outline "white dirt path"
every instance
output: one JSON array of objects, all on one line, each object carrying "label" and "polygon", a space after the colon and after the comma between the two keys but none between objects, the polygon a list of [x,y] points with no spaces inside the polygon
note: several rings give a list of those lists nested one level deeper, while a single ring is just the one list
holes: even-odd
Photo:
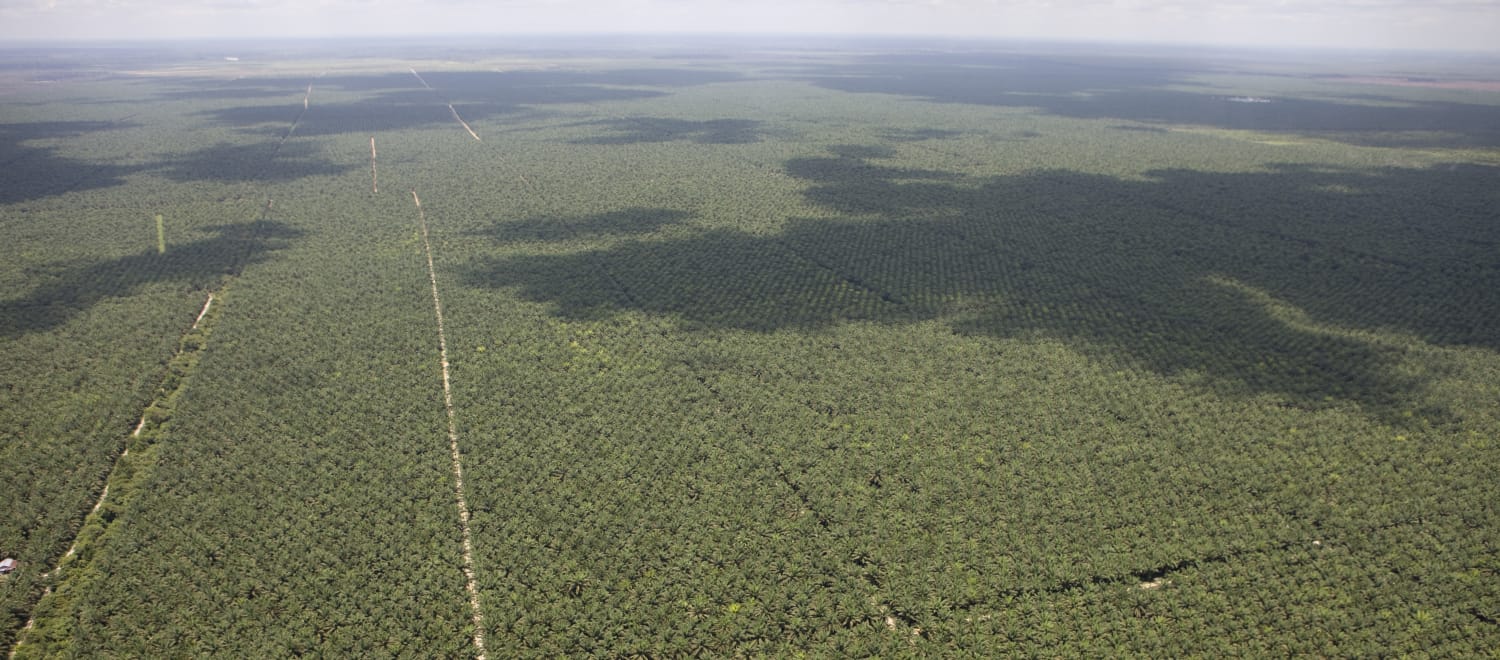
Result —
[{"label": "white dirt path", "polygon": [[372,193],[378,193],[378,175],[376,167],[377,154],[376,147],[376,141],[374,135],[370,139],[372,179]]},{"label": "white dirt path", "polygon": [[485,656],[483,619],[475,575],[470,528],[470,513],[466,502],[461,455],[459,449],[451,390],[450,368],[446,345],[443,314],[436,279],[433,257],[425,215],[417,193],[413,189],[412,196],[419,215],[419,222],[428,268],[437,327],[444,399],[447,421],[456,503],[461,523],[464,570],[474,626],[474,643],[478,660],[484,660]]},{"label": "white dirt path", "polygon": [[[35,623],[35,605],[24,626],[18,633],[7,658],[14,658],[26,632],[33,628]],[[47,578],[58,573],[66,560],[76,554],[78,542],[76,535],[68,549],[48,572],[42,575]],[[106,482],[89,512],[84,518],[85,522],[97,514],[109,494],[108,476]],[[210,292],[204,305],[191,326],[190,331],[197,328],[208,311],[214,299],[214,295]],[[146,415],[143,413],[138,423],[131,433],[130,437],[138,437],[146,424]],[[111,476],[121,460],[130,454],[129,448],[127,445],[116,458],[110,469]],[[42,598],[50,594],[52,590],[49,586],[44,590]],[[157,402],[153,400],[151,406]]]},{"label": "white dirt path", "polygon": [[[214,300],[214,293],[209,293],[206,301],[191,326],[190,331],[197,329],[209,310]],[[108,496],[109,488],[106,477],[106,482],[89,513],[85,516],[85,520],[97,513]],[[76,553],[77,541],[76,537],[69,548],[58,562],[47,575],[55,573],[61,568],[62,560],[72,556]],[[131,437],[138,437],[142,431],[147,421],[144,412],[131,433]],[[118,465],[119,460],[129,455],[129,448],[127,445],[116,458],[114,465]],[[149,405],[155,405],[157,401],[153,400]],[[113,473],[113,464],[110,472]],[[27,628],[31,627],[29,622]]]},{"label": "white dirt path", "polygon": [[409,68],[409,70],[424,87],[429,90],[434,90],[420,75],[414,68]]},{"label": "white dirt path", "polygon": [[[192,325],[191,329],[196,330],[201,322],[208,312],[214,300],[214,293],[209,293],[205,303]],[[133,434],[138,436],[141,426],[138,426]],[[144,417],[141,424],[143,427],[144,421]]]},{"label": "white dirt path", "polygon": [[480,137],[462,118],[451,103],[426,82],[414,68],[409,68],[409,70],[424,87],[438,95],[439,99],[445,103],[452,114],[453,118],[477,141],[482,141]]},{"label": "white dirt path", "polygon": [[451,103],[449,103],[448,107],[453,116],[476,141],[482,141],[480,137],[461,117]]},{"label": "white dirt path", "polygon": [[[28,620],[15,638],[8,654],[8,658],[14,658],[28,631],[34,627],[37,604],[52,593],[52,588],[46,587],[41,598],[31,604]],[[309,82],[305,91],[303,108],[277,143],[271,157],[273,160],[292,134],[309,108],[313,83]],[[109,492],[108,482],[120,460],[129,454],[128,442],[110,466],[109,476],[106,476],[104,485],[89,513],[84,518],[85,523],[98,512]],[[69,548],[43,577],[50,576],[59,572],[65,560],[76,554],[77,540],[76,534]],[[214,293],[210,292],[204,304],[189,330],[196,330],[209,311],[215,299]],[[139,437],[147,421],[144,411],[138,423],[131,433],[131,437]],[[274,205],[274,200],[269,197],[261,212],[261,219],[264,219]],[[467,526],[464,534],[467,542]],[[229,279],[222,283],[227,286]],[[372,138],[372,158],[373,156],[373,136]],[[151,405],[156,404],[154,399]]]}]

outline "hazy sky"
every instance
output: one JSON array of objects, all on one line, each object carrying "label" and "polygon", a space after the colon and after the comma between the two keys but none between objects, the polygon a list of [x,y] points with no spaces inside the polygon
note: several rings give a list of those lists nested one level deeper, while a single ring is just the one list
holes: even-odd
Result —
[{"label": "hazy sky", "polygon": [[197,36],[273,36],[573,32],[724,32],[926,34],[1199,43],[1500,50],[1500,0],[746,0],[305,0],[0,0],[0,38],[141,38]]}]

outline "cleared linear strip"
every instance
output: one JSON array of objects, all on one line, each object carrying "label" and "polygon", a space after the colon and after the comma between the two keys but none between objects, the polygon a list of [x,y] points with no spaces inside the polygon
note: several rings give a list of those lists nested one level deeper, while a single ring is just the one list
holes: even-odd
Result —
[{"label": "cleared linear strip", "polygon": [[[115,469],[120,464],[120,460],[130,455],[129,440],[110,466],[110,471],[105,477],[105,484],[99,492],[99,498],[95,500],[95,504],[84,517],[84,526],[89,525],[89,519],[97,514],[110,493],[110,481],[114,476]],[[36,609],[41,600],[52,594],[52,588],[49,586],[42,591],[40,597],[30,603],[30,614],[10,646],[10,653],[7,657],[14,658],[26,638],[27,631],[36,624]],[[52,565],[52,569],[42,574],[43,578],[62,571],[64,561],[78,552],[78,537],[74,534],[74,540],[68,547],[68,551],[57,557],[57,564]],[[198,317],[193,318],[192,325],[186,332],[194,332],[202,322],[213,304],[214,297],[210,290],[208,299],[201,303],[203,308],[198,310]],[[130,438],[137,438],[145,428],[145,413],[141,413],[141,422],[136,423],[135,428],[130,433]],[[260,215],[261,219],[266,219],[277,199],[267,198]],[[228,287],[229,283],[234,280],[234,275],[226,275],[219,287]],[[178,351],[171,360],[175,360],[183,354],[183,348],[178,347]],[[159,399],[153,399],[147,408],[154,406]],[[186,386],[179,384],[178,389]],[[199,346],[198,351],[203,350]]]},{"label": "cleared linear strip", "polygon": [[378,193],[378,175],[376,167],[376,161],[377,157],[375,136],[370,137],[371,162],[372,176],[372,193]]},{"label": "cleared linear strip", "polygon": [[426,82],[414,68],[409,68],[409,70],[416,79],[427,89],[434,92],[446,105],[450,111],[454,119],[477,141],[482,141],[475,131],[464,121],[451,103]]},{"label": "cleared linear strip", "polygon": [[419,222],[427,263],[437,325],[444,399],[447,418],[452,467],[455,483],[455,496],[461,524],[464,568],[474,627],[474,643],[478,659],[484,660],[485,656],[483,619],[475,576],[470,527],[470,513],[466,502],[462,466],[451,393],[450,370],[446,344],[443,315],[435,274],[435,269],[425,215],[417,193],[413,189],[412,196],[419,215]]},{"label": "cleared linear strip", "polygon": [[[197,330],[210,309],[214,299],[213,293],[209,293],[204,305],[190,327],[189,332]],[[105,501],[109,493],[108,478],[106,478],[106,483],[90,511],[89,516],[95,515]],[[76,536],[73,542],[58,563],[48,575],[55,573],[60,570],[63,560],[76,554],[77,542]],[[143,413],[137,425],[131,433],[131,437],[139,437],[147,422],[147,414]],[[130,454],[128,445],[116,459],[116,463]],[[156,404],[158,400],[154,400],[148,406]],[[27,628],[32,627],[29,619]],[[179,350],[179,355],[183,351]]]},{"label": "cleared linear strip", "polygon": [[[39,599],[30,602],[28,620],[16,636],[9,653],[8,658],[14,658],[25,635],[34,625],[37,606],[41,598],[47,598],[52,592],[52,588],[46,588]],[[292,122],[286,133],[281,137],[266,164],[267,169],[307,112],[313,83],[309,83],[304,96],[304,108]],[[128,440],[126,445],[112,463],[104,485],[94,505],[84,519],[85,526],[89,518],[97,513],[109,492],[108,483],[113,476],[120,459],[129,454]],[[77,538],[76,534],[68,550],[44,576],[58,573],[61,569],[64,561],[76,553]],[[208,312],[214,300],[212,291],[188,332],[196,330]],[[130,437],[139,437],[147,422],[145,413],[131,433]],[[274,204],[274,199],[268,198],[260,214],[261,221],[266,218]],[[221,286],[227,286],[233,275],[228,275],[222,282]],[[134,116],[133,114],[115,121],[122,122]]]},{"label": "cleared linear strip", "polygon": [[[214,295],[210,292],[205,303],[188,331],[197,330],[202,320],[209,310],[214,300]],[[101,507],[107,497],[109,490],[107,477],[106,482],[88,515],[94,515]],[[76,553],[77,541],[76,536],[73,542],[60,560],[47,575],[55,573],[61,568],[62,560],[72,556]],[[131,433],[131,437],[139,437],[147,422],[146,415],[144,411],[138,423]],[[129,455],[129,449],[127,445],[116,459],[116,465],[120,459]],[[155,405],[158,401],[154,399],[148,407]],[[179,355],[183,351],[179,350]]]},{"label": "cleared linear strip", "polygon": [[[106,162],[83,170],[83,174],[70,182],[63,187],[52,192],[44,190],[44,196],[49,197],[65,194],[74,190],[85,182],[94,178],[97,173],[112,165]],[[17,163],[21,163],[27,160],[50,152],[44,150],[40,152],[28,152],[21,150],[22,154],[0,163],[0,170],[10,171]],[[114,120],[109,120],[103,123],[110,126],[120,126],[140,113],[132,113]],[[75,174],[78,168],[73,168]]]},{"label": "cleared linear strip", "polygon": [[448,102],[448,107],[453,116],[476,141],[482,141],[478,135],[473,130],[460,116],[452,104]]},{"label": "cleared linear strip", "polygon": [[313,84],[309,83],[304,98],[304,107],[294,119],[286,132],[280,139],[273,150],[272,159],[279,154],[281,149],[294,132],[298,125],[309,109],[310,96]]},{"label": "cleared linear strip", "polygon": [[409,68],[409,70],[424,87],[429,90],[434,90],[420,75],[414,68]]},{"label": "cleared linear strip", "polygon": [[[97,516],[110,491],[109,482],[114,476],[114,472],[120,461],[130,455],[128,442],[119,455],[115,457],[104,485],[83,522],[86,527],[89,520]],[[7,658],[15,657],[26,635],[35,625],[36,603],[33,603],[31,612],[26,622],[17,634]],[[76,554],[79,539],[75,536],[67,551],[58,560],[49,571],[41,576],[45,579],[58,574],[62,569],[65,562]],[[210,293],[203,307],[198,314],[188,332],[196,331],[209,310],[215,296]],[[139,421],[129,437],[138,437],[148,422],[147,417],[144,411]],[[50,587],[44,590],[41,598],[45,598],[53,592]],[[174,360],[188,349],[180,346]],[[162,399],[156,398],[148,405],[148,409]]]},{"label": "cleared linear strip", "polygon": [[[214,295],[210,292],[204,305],[195,319],[190,329],[197,329],[199,325],[208,312],[214,300]],[[138,426],[136,435],[138,434],[139,428]]]}]

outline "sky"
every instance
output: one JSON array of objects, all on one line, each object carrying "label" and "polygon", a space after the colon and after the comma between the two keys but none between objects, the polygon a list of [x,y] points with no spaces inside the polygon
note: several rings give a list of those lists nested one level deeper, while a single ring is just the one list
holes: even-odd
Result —
[{"label": "sky", "polygon": [[696,0],[0,0],[0,45],[16,39],[137,39],[199,37],[307,37],[326,36],[555,33],[800,33],[879,35],[932,35],[1195,44],[1500,51],[1500,0]]}]

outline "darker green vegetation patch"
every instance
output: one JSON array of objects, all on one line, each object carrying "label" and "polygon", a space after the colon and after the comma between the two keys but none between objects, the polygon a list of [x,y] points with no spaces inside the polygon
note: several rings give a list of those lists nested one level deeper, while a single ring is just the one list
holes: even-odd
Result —
[{"label": "darker green vegetation patch", "polygon": [[[304,114],[300,103],[273,105],[256,104],[206,110],[200,113],[215,123],[279,137],[285,133],[287,123],[298,118],[297,135],[308,137],[354,133],[390,132],[442,125],[454,121],[446,106],[450,101],[466,120],[476,121],[505,116],[523,118],[538,113],[534,107],[551,104],[591,103],[651,98],[665,95],[660,91],[585,85],[538,85],[504,86],[502,79],[494,79],[489,86],[466,80],[463,87],[440,87],[431,80],[433,74],[424,74],[435,89],[422,88],[416,78],[408,74],[388,81],[370,83],[369,98],[359,101],[321,102],[314,100]],[[300,86],[287,80],[282,91],[306,89],[306,80]],[[314,94],[327,83],[320,79],[314,82]],[[338,88],[345,86],[335,82],[331,87]]]},{"label": "darker green vegetation patch", "polygon": [[124,129],[133,125],[126,121],[63,120],[0,124],[0,204],[9,204],[45,198],[72,191],[106,188],[121,185],[132,168],[103,162],[86,161],[58,155],[56,148],[29,144],[33,141],[69,139],[86,134]]},{"label": "darker green vegetation patch", "polygon": [[[691,69],[630,69],[598,71],[444,71],[418,72],[432,89],[428,89],[411,73],[330,76],[314,78],[248,78],[227,83],[216,79],[195,79],[163,94],[172,100],[292,98],[311,83],[314,88],[366,94],[369,99],[356,102],[314,103],[298,133],[306,136],[375,131],[395,131],[452,120],[443,105],[452,101],[469,120],[527,112],[532,106],[569,103],[594,103],[666,96],[664,89],[742,80],[740,73]],[[215,122],[241,127],[269,124],[281,126],[295,117],[300,109],[287,105],[251,105],[202,111]]]},{"label": "darker green vegetation patch", "polygon": [[[1283,56],[980,43],[688,40],[676,46],[545,39],[191,45],[176,53],[54,52],[56,81],[32,83],[0,52],[0,106],[0,200],[10,257],[0,270],[0,482],[0,553],[21,563],[0,585],[0,647],[23,638],[17,656],[473,656],[475,596],[490,657],[996,657],[1481,655],[1500,639],[1496,482],[1500,457],[1500,173],[1492,97],[1480,90],[1403,88],[1401,77],[1447,79],[1416,57],[1395,72],[1370,61],[1306,62]],[[1484,76],[1466,59],[1450,75]]]},{"label": "darker green vegetation patch", "polygon": [[831,90],[909,96],[935,102],[1036,108],[1054,115],[1083,119],[1110,119],[1169,124],[1203,125],[1231,129],[1300,133],[1369,146],[1433,147],[1500,146],[1500,106],[1438,100],[1379,104],[1300,98],[1294,96],[1248,97],[1229,90],[1219,93],[1175,90],[1167,86],[1192,83],[1192,76],[1224,71],[1219,67],[1196,68],[1180,62],[1136,62],[1065,56],[1049,57],[981,53],[943,55],[874,56],[855,64],[808,68],[790,74]]},{"label": "darker green vegetation patch", "polygon": [[684,141],[700,144],[746,144],[760,141],[766,128],[764,122],[747,119],[731,119],[691,120],[645,117],[627,117],[618,119],[601,120],[590,124],[603,127],[612,132],[607,135],[577,140],[579,144],[611,145]]},{"label": "darker green vegetation patch", "polygon": [[918,142],[930,140],[939,140],[957,138],[965,135],[962,131],[928,128],[919,129],[893,129],[882,134],[883,139],[893,142]]},{"label": "darker green vegetation patch", "polygon": [[68,319],[104,299],[130,296],[139,287],[153,282],[172,281],[193,289],[206,289],[217,283],[225,274],[234,274],[245,265],[267,260],[274,251],[285,248],[290,240],[302,235],[302,231],[271,220],[208,227],[213,236],[171,247],[165,254],[142,253],[96,263],[68,264],[38,276],[39,286],[23,296],[0,301],[0,337],[12,337],[26,333],[45,331],[65,323]]},{"label": "darker green vegetation patch", "polygon": [[[178,182],[203,181],[272,183],[291,181],[307,177],[332,176],[360,168],[358,163],[337,163],[327,160],[316,145],[298,142],[262,141],[248,144],[233,144],[221,143],[204,147],[152,164],[146,168],[170,180]],[[267,163],[273,154],[277,159],[273,166]]]},{"label": "darker green vegetation patch", "polygon": [[501,243],[521,241],[562,241],[571,239],[648,234],[668,225],[678,224],[690,219],[691,214],[671,209],[631,208],[579,218],[535,217],[516,220],[502,220],[483,230],[470,232],[469,235],[486,237]]},{"label": "darker green vegetation patch", "polygon": [[[253,124],[254,130],[274,138],[251,143],[218,143],[176,153],[164,153],[153,159],[123,164],[106,159],[88,160],[60,156],[54,147],[32,145],[34,141],[67,140],[91,133],[134,129],[133,120],[32,122],[0,125],[0,204],[13,204],[56,197],[68,193],[124,186],[131,175],[152,174],[177,182],[207,181],[268,183],[340,174],[361,165],[335,163],[323,158],[321,146],[311,143],[286,143],[294,121],[301,125],[303,114],[299,106],[257,106],[219,111],[236,125]],[[371,118],[400,128],[412,124],[400,115],[366,109],[358,114],[368,122]],[[428,99],[422,121],[452,120],[446,109]],[[309,120],[295,132],[317,133],[323,124]],[[307,118],[321,118],[321,113],[305,113]],[[273,168],[269,163],[272,156],[278,158]]]},{"label": "darker green vegetation patch", "polygon": [[[851,215],[844,220],[793,220],[781,234],[767,237],[716,229],[660,240],[633,240],[579,253],[491,258],[475,263],[464,280],[474,286],[516,287],[525,298],[552,303],[564,318],[591,319],[627,308],[665,314],[712,327],[749,329],[814,328],[857,318],[896,324],[952,316],[955,331],[1003,336],[1039,333],[1078,341],[1092,350],[1165,374],[1200,372],[1233,389],[1276,392],[1305,407],[1343,399],[1393,414],[1423,383],[1394,369],[1399,350],[1291,323],[1278,317],[1263,297],[1303,309],[1317,322],[1357,328],[1398,328],[1437,343],[1500,347],[1500,258],[1492,247],[1500,234],[1483,199],[1443,195],[1443,191],[1476,187],[1498,175],[1493,168],[1476,166],[1436,170],[1330,171],[1288,166],[1260,173],[1224,174],[1179,170],[1153,172],[1149,182],[1057,171],[980,179],[880,163],[883,148],[841,147],[838,156],[795,159],[785,169],[810,184],[804,194],[813,202]],[[521,235],[495,232],[497,240],[518,240]]]},{"label": "darker green vegetation patch", "polygon": [[296,92],[294,87],[282,87],[262,86],[258,83],[254,86],[221,86],[215,81],[205,81],[179,89],[157,92],[157,98],[170,101],[237,100],[280,98],[289,98]]}]

